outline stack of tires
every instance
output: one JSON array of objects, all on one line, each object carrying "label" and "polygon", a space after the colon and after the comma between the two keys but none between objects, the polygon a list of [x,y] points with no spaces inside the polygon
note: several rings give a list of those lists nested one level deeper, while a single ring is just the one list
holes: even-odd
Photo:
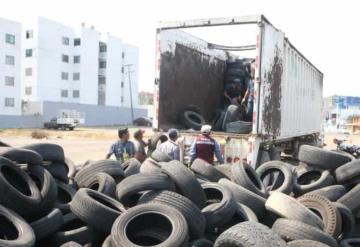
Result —
[{"label": "stack of tires", "polygon": [[171,161],[170,157],[156,149],[142,165],[133,158],[122,164],[113,160],[90,161],[79,167],[75,167],[71,160],[65,157],[63,149],[55,144],[40,143],[18,148],[7,147],[0,150],[0,246],[30,247],[35,246],[55,247],[60,246],[116,247],[141,246],[185,247],[266,246],[357,246],[360,241],[357,226],[360,207],[359,162],[346,155],[309,146],[302,146],[299,155],[302,165],[298,167],[279,161],[272,161],[265,163],[255,170],[249,165],[240,163],[229,165],[214,166],[198,159],[193,162],[190,168],[178,161]]},{"label": "stack of tires", "polygon": [[227,61],[226,65],[225,78],[225,85],[230,84],[244,84],[245,80],[249,75],[249,73],[248,69],[241,59],[236,59],[233,61]]}]

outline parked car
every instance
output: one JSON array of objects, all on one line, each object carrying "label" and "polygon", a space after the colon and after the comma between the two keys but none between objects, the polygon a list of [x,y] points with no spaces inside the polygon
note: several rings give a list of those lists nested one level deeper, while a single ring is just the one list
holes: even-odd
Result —
[{"label": "parked car", "polygon": [[152,119],[145,117],[138,117],[140,118],[136,118],[133,122],[133,125],[138,126],[144,126],[151,127],[152,125]]}]

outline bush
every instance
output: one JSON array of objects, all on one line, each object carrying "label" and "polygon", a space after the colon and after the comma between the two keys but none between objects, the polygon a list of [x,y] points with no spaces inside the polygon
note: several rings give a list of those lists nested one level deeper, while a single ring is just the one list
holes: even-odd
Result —
[{"label": "bush", "polygon": [[31,132],[31,137],[35,139],[41,139],[48,138],[49,136],[48,132],[47,132],[43,130],[35,130]]}]

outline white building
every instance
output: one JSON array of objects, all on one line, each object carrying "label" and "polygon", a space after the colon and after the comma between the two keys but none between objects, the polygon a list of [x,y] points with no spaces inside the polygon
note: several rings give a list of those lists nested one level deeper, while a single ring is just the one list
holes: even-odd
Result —
[{"label": "white building", "polygon": [[21,56],[21,24],[16,22],[11,21],[0,18],[0,115],[21,115],[21,78],[20,74]]},{"label": "white building", "polygon": [[126,107],[130,107],[130,94],[127,64],[131,64],[131,92],[134,108],[138,105],[137,91],[138,85],[138,48],[123,43],[121,39],[114,37],[109,34],[102,35],[92,27],[87,27],[83,24],[78,30],[44,18],[39,18],[34,25],[24,28],[23,49],[23,66],[22,70],[23,86],[22,93],[24,101],[33,102],[41,102],[45,101],[99,105]]}]

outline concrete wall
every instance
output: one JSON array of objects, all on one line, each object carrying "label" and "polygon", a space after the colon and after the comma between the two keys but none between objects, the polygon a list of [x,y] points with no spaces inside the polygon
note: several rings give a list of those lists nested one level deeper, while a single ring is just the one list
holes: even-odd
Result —
[{"label": "concrete wall", "polygon": [[0,129],[3,128],[38,128],[43,126],[43,118],[40,116],[16,116],[4,115],[0,115]]},{"label": "concrete wall", "polygon": [[[0,18],[0,114],[7,115],[21,115],[21,78],[20,73],[21,59],[21,24],[15,22]],[[9,65],[5,64],[5,58],[7,55],[15,57],[15,65]],[[6,34],[15,35],[15,43],[13,44],[6,43],[5,40]],[[14,77],[14,86],[5,85],[5,76]],[[14,107],[5,107],[5,98],[14,98]]]}]

